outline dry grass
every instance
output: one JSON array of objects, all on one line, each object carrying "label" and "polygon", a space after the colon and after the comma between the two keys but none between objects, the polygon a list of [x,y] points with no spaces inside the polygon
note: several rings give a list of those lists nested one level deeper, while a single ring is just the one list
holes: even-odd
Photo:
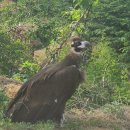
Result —
[{"label": "dry grass", "polygon": [[12,99],[12,97],[13,99],[16,93],[17,93],[20,88],[22,84],[22,82],[7,78],[7,77],[0,76],[0,85],[2,90],[4,90],[6,96]]},{"label": "dry grass", "polygon": [[66,112],[66,115],[67,119],[65,129],[69,129],[66,127],[77,127],[73,130],[79,130],[77,129],[86,130],[130,130],[130,106],[123,106],[124,114],[122,118],[118,118],[116,114],[103,112],[102,108],[90,111],[78,109],[73,109],[68,112]]},{"label": "dry grass", "polygon": [[46,58],[46,50],[45,49],[41,49],[34,52],[34,60],[38,62],[38,64],[41,64]]},{"label": "dry grass", "polygon": [[12,3],[12,0],[2,0],[4,1],[0,2],[0,8],[5,7],[6,7],[11,4],[9,3]]},{"label": "dry grass", "polygon": [[21,85],[17,85],[12,83],[13,84],[5,85],[5,90],[4,88],[5,92],[5,95],[11,99],[14,98],[14,97],[18,91],[20,89]]}]

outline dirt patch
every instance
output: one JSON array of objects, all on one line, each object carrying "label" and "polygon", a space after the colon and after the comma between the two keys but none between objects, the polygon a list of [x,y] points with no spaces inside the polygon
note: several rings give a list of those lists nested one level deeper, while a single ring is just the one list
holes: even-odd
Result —
[{"label": "dirt patch", "polygon": [[34,59],[39,63],[37,64],[41,64],[44,60],[46,57],[46,53],[45,49],[40,49],[42,50],[38,50],[34,51]]},{"label": "dirt patch", "polygon": [[83,130],[111,130],[107,128],[94,127],[89,127]]},{"label": "dirt patch", "polygon": [[17,85],[18,84],[22,84],[22,82],[14,80],[14,79],[9,78],[2,76],[0,76],[0,87],[4,88],[5,85],[10,84],[12,83]]},{"label": "dirt patch", "polygon": [[81,128],[82,126],[82,130],[116,130],[114,129],[123,130],[130,130],[130,106],[124,106],[123,108],[124,112],[125,113],[118,118],[116,115],[116,114],[111,113],[107,113],[102,110],[103,109],[98,109],[90,111],[78,109],[73,109],[65,113],[66,119],[67,122],[71,122],[73,126],[74,122],[77,121],[75,122],[80,122],[78,126],[78,124],[79,123],[75,123],[77,126],[77,127]]},{"label": "dirt patch", "polygon": [[0,89],[4,90],[6,96],[10,98],[14,98],[15,95],[22,85],[22,82],[11,79],[6,77],[0,76]]},{"label": "dirt patch", "polygon": [[4,88],[5,94],[6,96],[12,99],[13,97],[14,99],[14,97],[20,88],[22,86],[20,85],[16,84],[18,85],[11,83],[11,84],[5,85],[5,90]]},{"label": "dirt patch", "polygon": [[126,106],[125,105],[124,110],[125,108],[124,115],[129,122],[130,122],[130,106]]}]

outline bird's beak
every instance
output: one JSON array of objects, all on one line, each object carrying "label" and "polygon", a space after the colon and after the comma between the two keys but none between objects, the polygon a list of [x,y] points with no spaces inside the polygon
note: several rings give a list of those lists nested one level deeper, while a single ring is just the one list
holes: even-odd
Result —
[{"label": "bird's beak", "polygon": [[91,47],[91,44],[87,41],[82,41],[80,46],[78,46],[78,48],[83,49]]}]

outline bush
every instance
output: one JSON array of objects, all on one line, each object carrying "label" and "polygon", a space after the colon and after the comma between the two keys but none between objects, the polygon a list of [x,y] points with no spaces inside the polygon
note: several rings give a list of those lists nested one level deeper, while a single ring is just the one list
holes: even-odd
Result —
[{"label": "bush", "polygon": [[12,76],[12,75],[18,68],[20,64],[21,64],[28,59],[29,60],[33,59],[31,58],[33,57],[29,54],[31,54],[31,50],[27,45],[23,43],[19,40],[18,40],[15,41],[11,39],[6,33],[0,32],[0,53],[1,51],[0,60],[0,74],[5,75]]},{"label": "bush", "polygon": [[16,80],[20,80],[25,82],[26,81],[33,75],[37,72],[38,72],[40,66],[37,64],[32,62],[26,61],[25,62],[19,65],[19,67],[18,72],[13,75],[12,77]]},{"label": "bush", "polygon": [[[111,48],[107,42],[102,42],[95,46],[92,53],[92,55],[91,60],[88,65],[87,68],[87,79],[88,93],[87,95],[91,101],[101,105],[111,102],[118,99],[120,95],[115,91],[122,86],[125,90],[127,87],[126,83],[124,86],[123,84],[127,82],[127,78],[128,76],[126,72],[124,72],[125,67],[123,69],[119,61],[119,58],[115,51]],[[118,97],[114,98],[114,96],[115,95]],[[124,95],[127,94],[125,91]],[[124,76],[125,73],[125,78]]]}]

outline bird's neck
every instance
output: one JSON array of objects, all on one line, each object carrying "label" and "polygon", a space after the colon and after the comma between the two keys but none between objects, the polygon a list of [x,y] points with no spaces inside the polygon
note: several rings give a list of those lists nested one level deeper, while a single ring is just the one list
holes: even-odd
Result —
[{"label": "bird's neck", "polygon": [[77,48],[72,48],[70,53],[72,53],[78,56],[82,55],[81,54],[81,50]]},{"label": "bird's neck", "polygon": [[73,65],[77,65],[75,66],[79,67],[82,57],[80,52],[76,52],[75,50],[71,50],[71,52],[67,55],[63,61],[63,65],[64,63],[66,66]]}]

